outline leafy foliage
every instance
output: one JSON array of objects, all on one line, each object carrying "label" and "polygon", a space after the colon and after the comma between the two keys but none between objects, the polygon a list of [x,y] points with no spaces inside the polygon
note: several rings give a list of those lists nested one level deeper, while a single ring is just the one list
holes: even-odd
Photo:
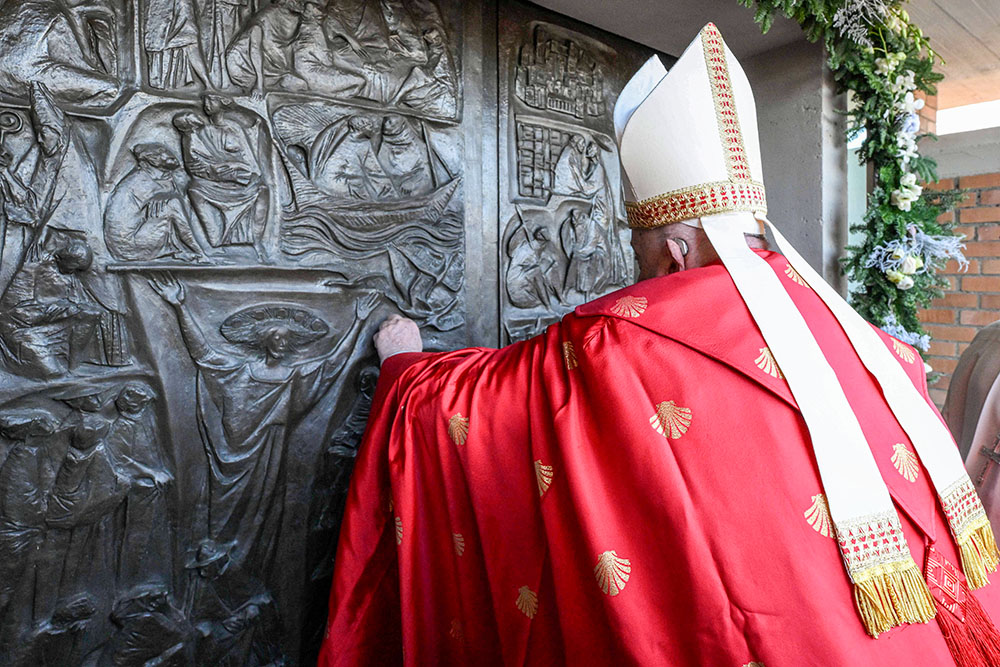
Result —
[{"label": "leafy foliage", "polygon": [[917,317],[917,309],[928,305],[949,284],[937,274],[951,258],[963,264],[961,237],[938,218],[961,199],[961,191],[925,192],[917,182],[936,182],[935,161],[919,155],[916,142],[930,135],[919,135],[918,112],[923,102],[913,96],[916,91],[932,94],[943,75],[933,69],[940,60],[919,28],[912,24],[900,0],[739,0],[745,6],[755,8],[755,20],[765,33],[779,14],[798,22],[809,41],[823,41],[828,55],[828,63],[840,91],[851,91],[851,107],[848,111],[848,137],[865,133],[859,152],[860,161],[874,164],[875,182],[863,222],[851,229],[862,234],[860,243],[846,247],[843,269],[855,285],[850,302],[866,319],[926,351],[929,339]]}]

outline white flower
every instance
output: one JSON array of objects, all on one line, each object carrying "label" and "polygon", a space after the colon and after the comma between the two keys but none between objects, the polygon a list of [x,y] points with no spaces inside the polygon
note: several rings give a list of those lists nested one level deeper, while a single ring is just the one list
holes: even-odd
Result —
[{"label": "white flower", "polygon": [[915,189],[917,197],[922,191],[922,186],[917,185],[917,175],[911,172],[907,172],[900,179],[900,186],[906,188],[911,189]]},{"label": "white flower", "polygon": [[905,276],[901,272],[896,270],[890,269],[885,272],[887,279],[894,284],[898,284]]},{"label": "white flower", "polygon": [[890,198],[891,203],[901,210],[907,212],[911,210],[912,202],[918,198],[919,194],[913,195],[912,190],[906,189],[892,191]]},{"label": "white flower", "polygon": [[912,255],[907,255],[902,261],[899,270],[906,275],[912,275],[921,267],[918,264],[919,258]]},{"label": "white flower", "polygon": [[[925,106],[925,100],[921,98],[916,98],[912,92],[907,92],[902,101],[902,110],[906,113],[911,114],[915,114]],[[913,73],[908,71],[909,80],[912,82]]]},{"label": "white flower", "polygon": [[897,260],[902,260],[906,255],[906,251],[901,247],[896,247],[891,254],[892,259]]},{"label": "white flower", "polygon": [[909,276],[904,276],[897,284],[896,282],[896,287],[901,290],[908,290],[914,286],[914,280]]},{"label": "white flower", "polygon": [[882,77],[887,77],[895,70],[895,64],[890,60],[886,58],[878,58],[875,60],[876,70],[877,74]]}]

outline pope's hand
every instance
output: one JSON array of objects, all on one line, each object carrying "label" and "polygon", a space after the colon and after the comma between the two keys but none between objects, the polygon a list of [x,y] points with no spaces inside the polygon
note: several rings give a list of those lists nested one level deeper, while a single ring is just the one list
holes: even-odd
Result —
[{"label": "pope's hand", "polygon": [[413,320],[394,314],[382,322],[374,337],[374,343],[379,356],[380,364],[387,358],[395,354],[406,352],[422,352],[423,346],[418,325]]}]

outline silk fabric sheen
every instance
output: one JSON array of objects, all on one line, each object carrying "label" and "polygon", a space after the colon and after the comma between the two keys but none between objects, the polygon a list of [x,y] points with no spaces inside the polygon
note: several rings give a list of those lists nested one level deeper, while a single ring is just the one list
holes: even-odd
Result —
[{"label": "silk fabric sheen", "polygon": [[[353,479],[337,555],[329,625],[319,664],[573,664],[768,665],[952,665],[937,623],[907,625],[870,639],[858,619],[837,545],[804,517],[822,490],[806,428],[781,373],[759,361],[766,346],[725,268],[714,265],[644,282],[580,307],[540,337],[499,350],[474,349],[434,355],[399,355],[386,362]],[[923,467],[912,482],[891,460],[899,444],[913,448],[836,321],[811,289],[801,284],[780,254],[762,253],[802,314],[847,394],[892,497],[914,559],[922,567],[927,543],[956,565],[960,559]],[[688,425],[664,436],[650,425],[658,405],[669,401],[690,411]],[[926,400],[922,363],[901,347],[900,363]],[[622,586],[602,587],[596,574],[612,550]],[[1000,616],[1000,592],[991,585],[973,593],[993,618]],[[457,414],[467,421],[467,435],[449,426]],[[552,469],[541,485],[536,462]],[[878,332],[890,350],[894,339]]]}]

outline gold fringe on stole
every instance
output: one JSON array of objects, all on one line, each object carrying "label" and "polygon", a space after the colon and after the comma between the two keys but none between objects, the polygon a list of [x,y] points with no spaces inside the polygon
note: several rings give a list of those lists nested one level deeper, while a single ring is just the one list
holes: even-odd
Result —
[{"label": "gold fringe on stole", "polygon": [[906,561],[879,565],[865,572],[866,578],[860,582],[855,582],[853,586],[855,601],[867,633],[876,639],[879,634],[906,623],[925,623],[935,618],[936,610],[934,600],[920,571],[911,557]]},{"label": "gold fringe on stole", "polygon": [[959,545],[962,567],[970,589],[982,588],[989,583],[987,572],[996,572],[1000,559],[1000,555],[991,526],[987,517],[984,515],[975,521],[974,528],[967,529],[962,537],[957,540]]}]

